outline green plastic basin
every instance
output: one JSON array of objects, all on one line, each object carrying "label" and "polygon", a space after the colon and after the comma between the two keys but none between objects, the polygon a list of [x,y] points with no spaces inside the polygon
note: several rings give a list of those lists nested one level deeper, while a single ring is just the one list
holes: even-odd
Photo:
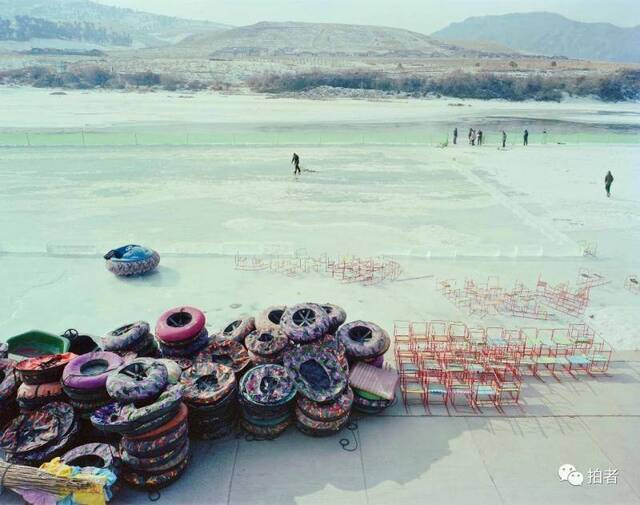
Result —
[{"label": "green plastic basin", "polygon": [[70,343],[67,338],[35,330],[33,330],[22,334],[11,337],[7,341],[9,348],[9,357],[18,361],[29,358],[53,354],[58,354],[68,352]]}]

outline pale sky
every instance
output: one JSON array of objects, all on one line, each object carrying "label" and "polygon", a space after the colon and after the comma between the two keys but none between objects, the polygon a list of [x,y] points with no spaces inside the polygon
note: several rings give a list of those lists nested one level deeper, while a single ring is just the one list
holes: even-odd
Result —
[{"label": "pale sky", "polygon": [[576,20],[591,22],[608,22],[622,26],[632,26],[640,24],[640,9],[638,0],[93,0],[101,3],[174,16],[208,20],[238,26],[252,24],[259,21],[288,21],[369,24],[404,28],[428,34],[445,26],[451,22],[463,20],[467,17],[515,12],[547,11],[555,12]]}]

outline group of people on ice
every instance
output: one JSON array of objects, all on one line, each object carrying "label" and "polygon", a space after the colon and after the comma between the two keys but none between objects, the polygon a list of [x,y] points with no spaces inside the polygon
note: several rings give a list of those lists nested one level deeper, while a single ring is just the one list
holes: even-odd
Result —
[{"label": "group of people on ice", "polygon": [[[475,131],[472,127],[469,131],[469,144],[475,146],[476,144],[481,147],[483,140],[483,134],[482,130]],[[299,155],[294,152],[291,162],[294,166],[294,175],[301,175],[300,159]],[[614,179],[610,170],[605,177],[605,188],[607,197],[610,197],[611,186]],[[529,133],[527,129],[525,129],[523,135],[523,145],[527,147]],[[502,134],[502,147],[506,147],[507,134],[503,129]],[[453,143],[457,145],[458,130],[456,127],[453,134]]]},{"label": "group of people on ice", "polygon": [[[468,140],[470,145],[475,146],[480,146],[483,144],[484,136],[482,130],[478,129],[477,132],[474,128],[470,128],[468,134]],[[529,132],[526,128],[523,133],[523,145],[526,146],[528,145]],[[502,139],[502,147],[505,148],[507,140],[507,134],[503,129],[501,133]],[[457,144],[458,136],[458,130],[456,126],[453,132],[453,145]]]}]

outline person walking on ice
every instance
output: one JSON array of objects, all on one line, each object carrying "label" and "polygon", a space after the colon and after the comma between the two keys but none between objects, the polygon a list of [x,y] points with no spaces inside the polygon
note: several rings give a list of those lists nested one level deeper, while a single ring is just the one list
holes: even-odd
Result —
[{"label": "person walking on ice", "polygon": [[502,148],[504,148],[506,147],[507,135],[505,131],[503,129],[502,134]]},{"label": "person walking on ice", "polygon": [[528,146],[528,141],[529,133],[527,129],[525,129],[524,132],[523,138],[524,142],[524,146]]},{"label": "person walking on ice", "polygon": [[611,185],[614,179],[613,175],[612,175],[611,171],[608,171],[605,178],[605,186],[607,197],[610,197],[610,193]]},{"label": "person walking on ice", "polygon": [[457,143],[458,131],[457,127],[455,127],[453,133],[453,144],[456,145]]},{"label": "person walking on ice", "polygon": [[294,175],[298,175],[301,174],[300,163],[300,159],[297,153],[294,152],[293,155],[291,163],[294,164]]},{"label": "person walking on ice", "polygon": [[482,145],[483,139],[483,134],[482,130],[479,130],[477,136],[477,145],[480,146]]}]

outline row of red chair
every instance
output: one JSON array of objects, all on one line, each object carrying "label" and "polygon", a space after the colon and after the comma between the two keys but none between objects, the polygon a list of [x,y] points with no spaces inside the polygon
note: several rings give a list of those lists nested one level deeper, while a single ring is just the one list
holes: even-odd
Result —
[{"label": "row of red chair", "polygon": [[542,375],[549,374],[559,380],[559,373],[565,373],[575,378],[578,371],[591,375],[607,372],[613,349],[584,323],[556,329],[536,328],[508,329],[499,327],[471,328],[461,322],[433,321],[412,322],[408,321],[395,321],[394,326],[395,359],[400,376],[401,390],[405,404],[410,396],[419,396],[427,411],[430,401],[439,400],[446,405],[455,406],[456,398],[465,397],[469,405],[475,409],[482,403],[492,403],[500,412],[505,402],[518,404],[523,376],[529,375],[542,379]]}]

